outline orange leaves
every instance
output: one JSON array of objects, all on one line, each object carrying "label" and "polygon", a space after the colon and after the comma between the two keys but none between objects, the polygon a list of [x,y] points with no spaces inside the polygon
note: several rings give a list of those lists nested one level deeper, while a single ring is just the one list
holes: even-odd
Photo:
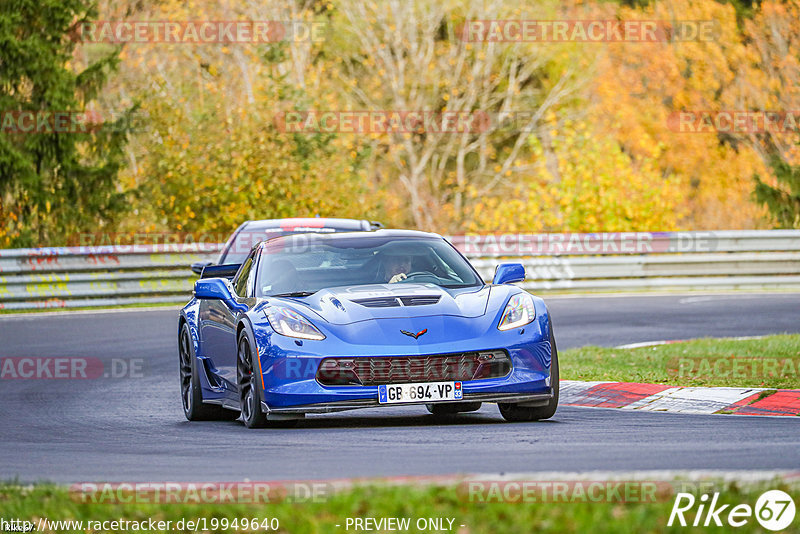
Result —
[{"label": "orange leaves", "polygon": [[[713,134],[675,133],[666,126],[670,113],[681,110],[800,109],[800,1],[764,1],[742,28],[731,5],[713,0],[676,0],[632,8],[610,2],[534,3],[415,0],[348,0],[291,13],[291,2],[250,3],[169,0],[146,4],[137,19],[171,20],[301,19],[329,24],[324,41],[265,47],[229,45],[140,45],[125,47],[120,73],[105,98],[140,100],[153,119],[150,131],[135,136],[130,146],[131,162],[123,183],[149,187],[138,216],[167,227],[179,224],[188,229],[231,228],[246,217],[322,214],[365,216],[368,212],[392,225],[415,225],[443,231],[569,231],[742,228],[763,224],[763,210],[750,201],[751,176],[765,169],[750,139],[723,139]],[[465,139],[411,133],[291,137],[276,131],[271,121],[277,110],[420,109],[537,111],[543,105],[543,117],[526,132],[508,131]],[[714,20],[717,32],[711,41],[582,43],[463,43],[442,22],[494,17],[500,19],[637,20]],[[788,138],[779,138],[786,160],[800,161],[800,147]],[[549,94],[566,72],[574,75],[560,93]],[[474,10],[492,8],[497,12],[478,17]],[[519,150],[512,150],[516,136],[522,140]]]},{"label": "orange leaves", "polygon": [[753,64],[753,48],[747,46],[738,27],[733,7],[715,2],[694,2],[687,0],[677,0],[671,4],[655,3],[643,13],[626,8],[622,9],[623,18],[648,16],[656,20],[670,20],[672,12],[679,13],[684,20],[714,20],[716,31],[713,40],[665,43],[614,43],[610,45],[595,82],[595,100],[601,131],[614,137],[621,147],[635,158],[651,160],[660,172],[675,179],[681,189],[680,211],[675,213],[676,219],[683,217],[680,226],[698,229],[709,228],[744,228],[759,224],[762,210],[751,202],[752,175],[763,167],[757,154],[747,143],[723,141],[716,135],[675,132],[667,127],[667,117],[675,110],[711,110],[769,109],[752,94],[743,93],[742,89],[762,95],[764,65]]}]

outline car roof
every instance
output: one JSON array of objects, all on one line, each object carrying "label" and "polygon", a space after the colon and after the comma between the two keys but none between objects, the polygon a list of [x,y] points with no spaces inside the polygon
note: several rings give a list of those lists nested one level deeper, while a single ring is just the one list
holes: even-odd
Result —
[{"label": "car roof", "polygon": [[[248,250],[266,240],[288,234],[328,233],[345,232],[368,232],[383,227],[381,223],[370,221],[363,219],[327,218],[313,217],[315,218],[290,218],[255,220],[249,220],[242,223],[230,236],[223,247],[219,260],[220,264],[227,262],[232,255],[244,256],[247,252],[237,248],[236,252],[231,252],[242,236],[248,241]],[[253,237],[259,240],[254,241]]]},{"label": "car roof", "polygon": [[362,230],[370,228],[370,222],[365,220],[337,218],[284,218],[282,219],[250,220],[243,223],[240,228],[242,230],[263,230],[275,228],[279,228],[288,231],[292,231],[298,229],[302,229],[312,231],[317,228],[332,228],[348,230]]},{"label": "car roof", "polygon": [[[329,241],[351,239],[356,237],[365,239],[376,238],[433,238],[443,239],[441,235],[433,233],[414,230],[396,229],[381,229],[368,232],[347,232],[325,233],[315,233],[310,235],[315,239],[322,241]],[[263,240],[261,243],[269,241],[288,240],[300,238],[300,234],[290,234],[288,235],[278,236]],[[304,239],[308,238],[309,234],[302,234]]]}]

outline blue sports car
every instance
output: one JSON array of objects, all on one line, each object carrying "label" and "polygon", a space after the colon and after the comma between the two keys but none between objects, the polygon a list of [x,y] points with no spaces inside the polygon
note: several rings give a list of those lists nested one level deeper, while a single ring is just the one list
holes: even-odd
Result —
[{"label": "blue sports car", "polygon": [[550,418],[557,410],[559,386],[557,351],[550,317],[544,301],[511,284],[525,279],[521,264],[499,264],[492,283],[486,285],[473,267],[449,242],[435,234],[402,230],[380,230],[369,232],[292,234],[267,240],[255,245],[241,264],[209,266],[195,286],[193,299],[180,311],[178,331],[182,401],[187,420],[242,419],[248,428],[292,424],[307,414],[380,406],[425,405],[434,416],[479,410],[482,402],[497,403],[505,420],[528,421]]}]

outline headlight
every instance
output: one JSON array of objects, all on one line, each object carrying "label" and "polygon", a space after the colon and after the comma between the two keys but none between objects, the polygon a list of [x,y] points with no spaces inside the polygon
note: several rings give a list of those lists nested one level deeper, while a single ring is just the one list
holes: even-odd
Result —
[{"label": "headlight", "polygon": [[277,306],[272,306],[266,310],[266,315],[272,328],[278,333],[285,336],[304,339],[317,340],[325,339],[325,336],[310,322],[302,316],[288,308]]},{"label": "headlight", "polygon": [[531,295],[526,293],[515,294],[509,301],[498,325],[498,330],[509,330],[515,328],[524,326],[532,322],[536,317],[533,299]]}]

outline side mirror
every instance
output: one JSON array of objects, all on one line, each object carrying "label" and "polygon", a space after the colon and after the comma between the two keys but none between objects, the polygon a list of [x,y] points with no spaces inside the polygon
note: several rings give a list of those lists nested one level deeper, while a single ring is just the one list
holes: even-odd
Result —
[{"label": "side mirror", "polygon": [[523,265],[518,263],[505,263],[497,265],[492,283],[495,284],[505,284],[525,281],[525,269]]},{"label": "side mirror", "polygon": [[204,267],[200,278],[224,278],[231,280],[236,276],[241,264],[228,264],[216,265],[212,264]]},{"label": "side mirror", "polygon": [[227,280],[222,278],[206,278],[195,281],[194,292],[197,299],[214,299],[227,301],[234,300],[227,284]]},{"label": "side mirror", "polygon": [[196,262],[192,264],[191,265],[191,270],[196,274],[201,275],[205,267],[213,264],[213,262],[209,261],[199,261],[201,262]]}]

